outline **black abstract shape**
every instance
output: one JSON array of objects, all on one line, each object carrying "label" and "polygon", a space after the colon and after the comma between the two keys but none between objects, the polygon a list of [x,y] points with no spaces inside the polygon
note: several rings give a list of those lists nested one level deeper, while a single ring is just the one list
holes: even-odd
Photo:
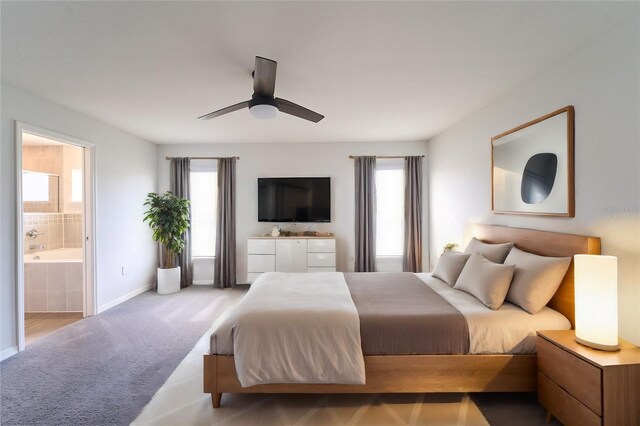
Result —
[{"label": "black abstract shape", "polygon": [[532,156],[527,162],[523,174],[521,186],[521,197],[523,201],[528,204],[537,204],[542,202],[548,198],[554,186],[557,170],[557,166],[558,160],[556,154],[550,153],[539,153]]}]

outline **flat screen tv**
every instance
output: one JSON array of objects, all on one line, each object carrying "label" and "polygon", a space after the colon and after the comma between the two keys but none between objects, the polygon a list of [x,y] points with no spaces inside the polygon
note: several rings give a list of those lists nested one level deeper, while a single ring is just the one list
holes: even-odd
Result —
[{"label": "flat screen tv", "polygon": [[331,210],[330,177],[279,177],[277,178],[258,178],[258,222],[331,222]]}]

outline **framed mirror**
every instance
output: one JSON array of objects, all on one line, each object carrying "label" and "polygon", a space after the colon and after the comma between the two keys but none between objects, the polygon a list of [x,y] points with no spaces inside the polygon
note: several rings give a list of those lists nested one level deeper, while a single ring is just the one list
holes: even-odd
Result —
[{"label": "framed mirror", "polygon": [[23,206],[25,213],[57,213],[61,210],[59,204],[60,198],[59,190],[60,184],[58,175],[37,172],[23,171],[22,177],[23,193]]},{"label": "framed mirror", "polygon": [[568,217],[575,217],[574,182],[574,106],[568,106],[551,113],[496,136],[491,139],[492,157],[492,209],[494,213],[509,214],[523,214]]}]

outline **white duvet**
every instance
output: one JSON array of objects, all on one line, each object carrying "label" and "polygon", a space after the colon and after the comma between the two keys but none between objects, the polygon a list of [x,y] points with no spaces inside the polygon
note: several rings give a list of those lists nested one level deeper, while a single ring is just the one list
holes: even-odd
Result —
[{"label": "white duvet", "polygon": [[456,290],[444,282],[434,277],[429,273],[418,273],[416,275],[458,310],[466,319],[469,332],[469,354],[536,354],[536,330],[562,330],[571,328],[570,322],[562,314],[547,307],[533,315],[514,305],[506,302],[497,310],[493,311],[472,295],[462,291]]},{"label": "white duvet", "polygon": [[262,274],[253,284],[241,303],[231,310],[214,334],[218,354],[233,353],[239,381],[243,387],[272,383],[320,383],[365,384],[364,360],[361,346],[359,317],[342,273],[289,274],[272,272]]},{"label": "white duvet", "polygon": [[[271,383],[330,383],[365,384],[364,360],[361,347],[359,317],[342,273],[265,273],[258,278],[240,304],[229,311],[211,336],[211,353],[234,355],[239,380],[243,387]],[[547,307],[534,315],[506,302],[496,311],[489,309],[472,295],[455,289],[428,273],[417,273],[418,277],[457,309],[466,319],[469,332],[469,354],[535,354],[536,330],[570,329],[571,325],[563,315]]]}]

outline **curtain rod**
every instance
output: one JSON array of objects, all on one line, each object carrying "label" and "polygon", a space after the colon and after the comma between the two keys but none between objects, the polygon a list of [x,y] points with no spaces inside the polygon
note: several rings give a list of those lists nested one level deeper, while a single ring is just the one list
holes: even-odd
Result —
[{"label": "curtain rod", "polygon": [[[406,156],[373,156],[377,158],[388,159],[398,159],[408,157]],[[356,157],[356,156],[353,155],[349,155],[349,158],[352,159]],[[419,156],[423,158],[426,156],[424,155]]]},{"label": "curtain rod", "polygon": [[[205,160],[209,159],[212,160],[216,160],[222,158],[226,158],[224,157],[185,157],[187,158],[195,160]],[[184,157],[174,157],[166,156],[165,158],[166,160],[170,160],[174,158],[186,158]],[[234,158],[238,160],[241,158],[239,156],[235,156],[231,158]]]}]

